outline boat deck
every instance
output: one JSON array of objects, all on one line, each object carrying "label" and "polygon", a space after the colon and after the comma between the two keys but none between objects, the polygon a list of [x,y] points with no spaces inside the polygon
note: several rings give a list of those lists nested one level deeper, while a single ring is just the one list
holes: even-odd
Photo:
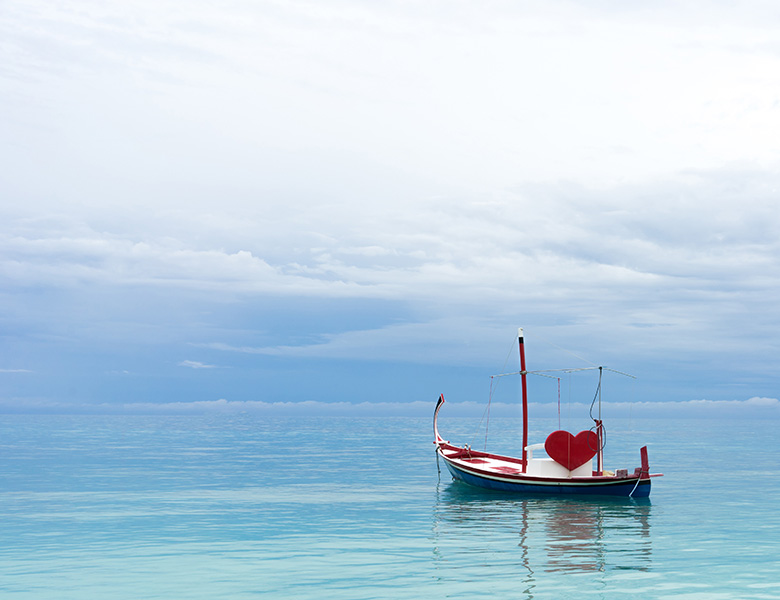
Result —
[{"label": "boat deck", "polygon": [[465,458],[460,458],[450,459],[463,464],[476,466],[482,470],[503,474],[518,474],[522,473],[521,465],[517,463],[493,458],[483,458],[479,457],[473,458]]},{"label": "boat deck", "polygon": [[487,476],[503,476],[527,478],[557,480],[584,480],[594,481],[599,480],[634,479],[635,475],[630,477],[624,469],[622,476],[616,476],[616,472],[608,471],[598,475],[592,471],[590,461],[576,471],[568,471],[550,459],[529,459],[529,468],[524,472],[522,459],[518,458],[485,453],[463,448],[458,448],[448,445],[442,449],[442,456],[456,467]]},{"label": "boat deck", "polygon": [[483,471],[493,472],[497,474],[522,474],[522,461],[518,459],[513,459],[509,457],[502,457],[495,455],[487,455],[473,451],[467,452],[462,449],[449,448],[442,451],[442,455],[449,460],[461,465],[473,467]]}]

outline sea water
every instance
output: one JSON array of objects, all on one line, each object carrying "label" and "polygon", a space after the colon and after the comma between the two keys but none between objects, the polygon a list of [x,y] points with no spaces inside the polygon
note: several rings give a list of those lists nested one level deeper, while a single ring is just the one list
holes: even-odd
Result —
[{"label": "sea water", "polygon": [[[0,598],[34,600],[252,598],[317,599],[481,598],[524,599],[599,598],[780,599],[780,474],[775,422],[744,420],[621,421],[609,423],[606,468],[638,467],[640,445],[648,444],[652,472],[660,472],[649,500],[569,499],[512,495],[482,491],[454,481],[434,455],[430,418],[281,418],[227,414],[191,416],[4,415],[0,417]],[[519,451],[519,421],[511,418],[492,425],[487,449]],[[473,443],[474,421],[454,418],[440,421],[441,432],[454,443]],[[556,423],[538,423],[529,441],[539,441]]]}]

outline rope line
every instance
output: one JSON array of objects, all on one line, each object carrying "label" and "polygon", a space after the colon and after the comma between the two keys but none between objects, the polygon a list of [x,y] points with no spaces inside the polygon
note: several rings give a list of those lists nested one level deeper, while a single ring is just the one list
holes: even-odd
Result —
[{"label": "rope line", "polygon": [[595,364],[581,356],[577,355],[577,354],[550,341],[544,338],[539,338],[544,342],[560,350],[567,353],[584,362],[595,366]]},{"label": "rope line", "polygon": [[[474,436],[478,434],[481,429],[483,420],[485,423],[485,430],[484,445],[483,449],[487,451],[487,444],[489,429],[489,423],[491,403],[497,387],[497,382],[494,383],[494,378],[499,376],[491,376],[490,388],[489,392],[488,403],[480,421]],[[512,356],[515,345],[514,341],[510,346],[504,361],[503,369],[506,369],[509,362]]]},{"label": "rope line", "polygon": [[630,493],[629,492],[629,497],[632,497],[641,479],[641,472],[639,477],[638,477],[634,487]]}]

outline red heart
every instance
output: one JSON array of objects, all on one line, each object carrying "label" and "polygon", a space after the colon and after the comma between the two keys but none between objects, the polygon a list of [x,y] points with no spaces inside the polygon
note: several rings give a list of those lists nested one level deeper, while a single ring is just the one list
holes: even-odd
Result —
[{"label": "red heart", "polygon": [[575,436],[565,430],[559,430],[551,433],[545,441],[545,450],[549,457],[569,470],[573,470],[589,461],[597,453],[598,443],[598,437],[594,431],[582,431]]}]

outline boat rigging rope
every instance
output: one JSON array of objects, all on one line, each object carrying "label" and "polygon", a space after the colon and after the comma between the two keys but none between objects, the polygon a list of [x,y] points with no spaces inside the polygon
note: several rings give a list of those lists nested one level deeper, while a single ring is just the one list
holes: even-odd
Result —
[{"label": "boat rigging rope", "polygon": [[[597,448],[591,448],[591,450],[597,451],[602,450],[606,447],[606,428],[602,422],[601,429],[601,446],[602,447],[598,448],[598,441],[597,444]],[[594,431],[598,436],[598,430],[597,426],[590,427],[590,431]],[[588,446],[590,449],[590,442],[588,442]]]},{"label": "boat rigging rope", "polygon": [[599,379],[596,391],[589,410],[589,415],[592,420],[596,421],[592,414],[594,406],[597,400],[600,396],[601,388],[601,378],[602,373],[600,368],[599,375]]},{"label": "boat rigging rope", "polygon": [[591,427],[591,430],[596,430],[597,436],[599,427],[601,431],[600,442],[601,440],[600,447],[595,450],[600,451],[604,449],[606,445],[606,429],[601,420],[601,412],[599,408],[599,420],[595,419],[592,414],[596,401],[599,400],[599,405],[600,407],[600,400],[602,380],[602,367],[599,367],[599,378],[597,388],[589,410],[589,415],[596,425],[595,427]]},{"label": "boat rigging rope", "polygon": [[584,362],[589,364],[593,367],[597,367],[597,365],[589,360],[573,352],[554,343],[549,340],[540,337],[540,340],[562,351],[567,353]]},{"label": "boat rigging rope", "polygon": [[640,475],[636,482],[634,487],[630,493],[629,493],[628,497],[632,497],[633,495],[633,494],[638,486],[641,479],[641,472]]},{"label": "boat rigging rope", "polygon": [[[496,390],[494,386],[494,379],[501,376],[490,375],[490,388],[488,402],[476,432],[475,433],[475,437],[481,428],[483,419],[485,422],[485,433],[483,450],[487,451],[487,443],[489,428],[489,421],[491,404],[493,396]],[[505,359],[503,370],[505,370],[510,359],[514,348],[514,342],[509,350]],[[497,381],[496,379],[495,386],[497,386]]]},{"label": "boat rigging rope", "polygon": [[487,442],[489,426],[490,409],[490,405],[492,400],[492,391],[491,393],[488,402],[487,412],[486,416],[485,435],[484,445],[483,450],[487,451]]}]

